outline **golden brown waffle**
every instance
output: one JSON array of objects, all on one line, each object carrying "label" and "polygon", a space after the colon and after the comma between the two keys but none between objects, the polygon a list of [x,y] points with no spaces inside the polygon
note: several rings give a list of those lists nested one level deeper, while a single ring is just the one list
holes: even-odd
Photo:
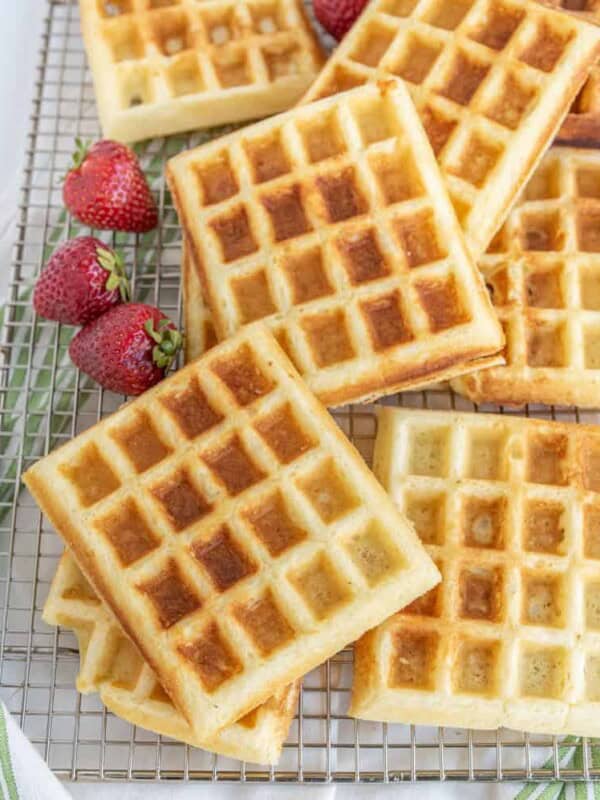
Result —
[{"label": "golden brown waffle", "polygon": [[380,413],[374,469],[396,503],[412,521],[444,577],[438,587],[364,637],[355,648],[355,671],[351,715],[368,719],[480,728],[506,726],[533,732],[599,735],[600,729],[600,427],[562,424],[516,417],[385,408]]},{"label": "golden brown waffle", "polygon": [[553,137],[598,54],[600,29],[575,17],[528,0],[373,0],[334,54],[304,99],[304,103],[392,75],[406,80],[432,144],[474,255],[483,253],[508,212],[519,191]]},{"label": "golden brown waffle", "polygon": [[[197,270],[196,297],[202,285],[219,337],[225,338],[255,318],[265,318],[313,391],[330,406],[382,395],[497,363],[503,339],[480,276],[469,254],[430,148],[405,87],[397,80],[365,87],[276,117],[185,153],[169,161],[168,178]],[[189,318],[192,342],[194,320]]]},{"label": "golden brown waffle", "polygon": [[176,710],[154,674],[134,646],[121,631],[114,616],[98,597],[81,572],[72,555],[67,550],[61,558],[44,607],[43,618],[49,625],[59,625],[72,629],[77,636],[80,650],[80,669],[77,680],[77,689],[83,693],[98,692],[107,709],[134,725],[240,760],[269,764],[275,763],[278,759],[296,709],[299,689],[298,682],[281,690],[264,704],[238,722],[222,730],[211,740],[199,741],[195,738],[185,718]]},{"label": "golden brown waffle", "polygon": [[211,314],[204,299],[198,273],[190,259],[188,249],[184,244],[183,248],[181,272],[184,301],[185,357],[186,363],[202,355],[216,344],[216,335]]},{"label": "golden brown waffle", "polygon": [[273,692],[297,679],[436,583],[440,576],[415,535],[331,417],[307,389],[266,327],[254,324],[34,465],[23,477],[26,485],[73,553],[88,580],[111,609],[189,724],[195,739],[203,742],[265,701]]},{"label": "golden brown waffle", "polygon": [[494,368],[453,381],[453,387],[474,401],[518,405],[530,402],[600,408],[600,151],[554,147],[547,154],[488,252],[479,263],[507,337],[506,366]]},{"label": "golden brown waffle", "polygon": [[99,114],[105,138],[132,141],[265,116],[291,107],[312,82],[323,61],[323,55],[300,0],[80,0],[82,31],[94,81]]}]

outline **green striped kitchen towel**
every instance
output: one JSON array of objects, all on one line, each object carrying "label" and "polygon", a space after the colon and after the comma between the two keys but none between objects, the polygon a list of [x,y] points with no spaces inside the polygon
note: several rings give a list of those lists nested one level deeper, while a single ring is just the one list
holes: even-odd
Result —
[{"label": "green striped kitchen towel", "polygon": [[69,795],[51,772],[36,750],[18,727],[4,705],[0,701],[0,800],[69,800]]},{"label": "green striped kitchen towel", "polygon": [[[546,783],[527,783],[513,800],[600,800],[600,782],[574,782],[558,780],[554,780]],[[566,736],[558,746],[558,759],[562,769],[570,768],[579,772],[583,769],[583,756],[582,739],[572,736]],[[600,752],[598,746],[598,739],[591,739],[591,766],[597,769],[600,765]],[[553,759],[549,759],[542,767],[549,769],[553,766]]]}]

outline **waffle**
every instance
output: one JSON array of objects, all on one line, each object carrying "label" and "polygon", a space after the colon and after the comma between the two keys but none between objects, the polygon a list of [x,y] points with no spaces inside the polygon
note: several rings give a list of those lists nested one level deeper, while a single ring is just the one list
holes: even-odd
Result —
[{"label": "waffle", "polygon": [[60,560],[43,612],[44,621],[51,625],[60,625],[74,630],[80,646],[80,669],[77,681],[77,689],[83,693],[98,692],[106,708],[130,723],[169,737],[240,760],[268,764],[276,763],[294,715],[299,691],[299,682],[280,690],[263,705],[236,723],[220,731],[212,740],[196,741],[186,719],[176,710],[149,667],[122,632],[111,612],[101,601],[84,577],[71,554],[67,550]]},{"label": "waffle", "polygon": [[554,147],[549,151],[489,251],[479,262],[507,338],[506,366],[494,368],[454,381],[452,387],[475,402],[486,401],[515,406],[530,402],[600,408],[600,233],[600,151]]},{"label": "waffle", "polygon": [[338,48],[304,98],[304,103],[392,75],[403,78],[409,87],[436,154],[473,254],[481,255],[504,220],[521,187],[554,136],[599,52],[600,29],[575,17],[528,0],[374,0]]},{"label": "waffle", "polygon": [[80,0],[82,33],[94,81],[98,110],[105,137],[128,142],[269,115],[291,107],[309,86],[323,62],[323,55],[300,0]]},{"label": "waffle", "polygon": [[443,575],[441,585],[364,637],[356,647],[351,715],[368,719],[480,728],[510,727],[533,732],[598,736],[600,727],[600,429],[596,426],[562,424],[508,416],[419,411],[387,408],[380,413],[374,469],[396,503],[412,521]]},{"label": "waffle", "polygon": [[307,389],[266,327],[257,324],[246,329],[34,465],[23,477],[26,485],[73,553],[84,574],[115,615],[190,726],[194,738],[203,742],[268,699],[277,689],[291,683],[436,583],[440,576],[415,535],[331,417]]},{"label": "waffle", "polygon": [[168,163],[168,177],[197,272],[219,337],[225,338],[253,319],[265,318],[310,387],[329,407],[371,398],[499,362],[503,338],[479,274],[469,255],[434,159],[408,93],[399,80],[365,87],[279,116],[177,156]]},{"label": "waffle", "polygon": [[199,357],[216,344],[216,335],[211,314],[204,300],[198,273],[190,259],[188,249],[184,244],[183,249],[181,270],[184,301],[185,357],[186,363]]}]

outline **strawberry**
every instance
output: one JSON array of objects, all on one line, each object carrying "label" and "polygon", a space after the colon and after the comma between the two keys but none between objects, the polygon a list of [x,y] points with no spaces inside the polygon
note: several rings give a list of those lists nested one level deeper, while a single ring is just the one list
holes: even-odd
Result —
[{"label": "strawberry", "polygon": [[66,242],[55,251],[38,279],[34,290],[33,303],[38,315],[69,325],[85,325],[100,316],[114,306],[129,299],[129,286],[121,256],[99,240],[90,236],[82,236]]},{"label": "strawberry", "polygon": [[72,167],[66,176],[63,187],[63,200],[70,213],[81,222],[95,228],[137,233],[145,232],[155,228],[158,222],[157,207],[135,153],[123,144],[108,140],[101,140],[90,147],[77,138]]},{"label": "strawberry", "polygon": [[359,16],[369,0],[314,0],[314,9],[316,17],[325,29],[339,41],[343,38]]},{"label": "strawberry", "polygon": [[143,304],[130,303],[114,307],[79,331],[70,344],[69,353],[74,364],[106,389],[125,395],[139,395],[161,380],[174,360],[182,344],[182,336],[169,319],[157,308]]}]

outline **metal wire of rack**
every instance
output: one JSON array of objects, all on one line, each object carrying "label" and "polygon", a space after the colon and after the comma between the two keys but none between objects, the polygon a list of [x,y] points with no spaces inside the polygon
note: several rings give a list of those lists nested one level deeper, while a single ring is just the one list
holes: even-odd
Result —
[{"label": "metal wire of rack", "polygon": [[[76,0],[48,0],[26,157],[9,294],[0,343],[0,696],[57,776],[77,780],[181,779],[210,781],[295,782],[389,782],[403,780],[588,780],[600,777],[600,741],[528,735],[511,731],[485,732],[358,722],[345,716],[351,680],[352,650],[345,651],[305,677],[297,714],[278,766],[268,769],[215,756],[128,725],[106,711],[96,696],[80,696],[74,688],[79,656],[74,636],[66,630],[49,628],[40,616],[61,550],[61,543],[20,483],[20,474],[37,458],[115,409],[123,401],[80,378],[65,355],[72,331],[34,317],[30,301],[33,282],[45,259],[58,242],[83,231],[63,210],[59,178],[66,171],[75,136],[93,139],[99,135],[93,90],[80,35]],[[196,135],[157,140],[139,150],[159,201],[161,221],[160,232],[139,237],[117,234],[107,240],[121,249],[131,267],[134,296],[157,303],[170,316],[178,319],[181,307],[179,272],[181,241],[176,215],[164,183],[163,166],[167,157],[206,138]],[[373,406],[354,406],[335,412],[336,420],[369,462],[375,433]],[[419,407],[473,409],[472,405],[442,389],[404,395],[391,401]],[[529,407],[527,413],[579,422],[578,411]]]}]

